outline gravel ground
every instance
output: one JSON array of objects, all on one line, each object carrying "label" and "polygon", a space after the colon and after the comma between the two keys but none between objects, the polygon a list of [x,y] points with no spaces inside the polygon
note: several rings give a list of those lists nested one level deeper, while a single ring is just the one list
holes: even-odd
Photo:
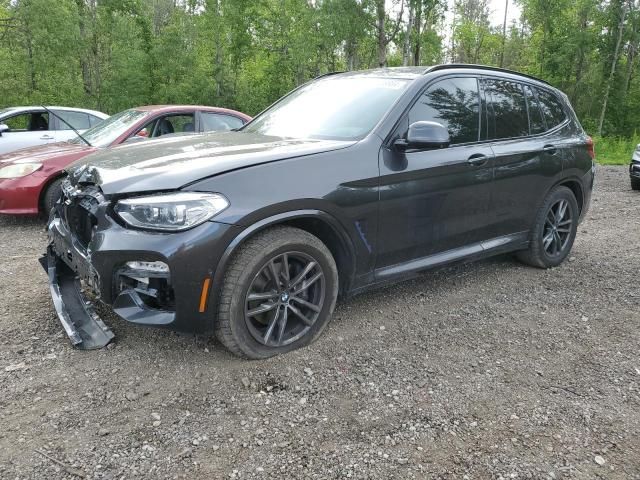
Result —
[{"label": "gravel ground", "polygon": [[631,192],[625,168],[602,167],[588,220],[581,225],[570,261],[548,272],[523,266],[509,256],[429,273],[418,279],[339,303],[334,320],[319,341],[306,349],[266,361],[252,362],[235,359],[212,340],[131,326],[108,314],[104,318],[116,333],[117,343],[101,351],[85,352],[72,349],[55,316],[44,274],[36,260],[46,244],[42,221],[0,218],[0,469],[0,478],[305,478],[640,478],[640,255],[636,249],[640,233],[640,194]]}]

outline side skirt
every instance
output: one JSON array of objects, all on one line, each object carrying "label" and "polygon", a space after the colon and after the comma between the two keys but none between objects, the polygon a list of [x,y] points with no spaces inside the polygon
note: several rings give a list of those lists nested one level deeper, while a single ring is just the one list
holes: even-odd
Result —
[{"label": "side skirt", "polygon": [[528,248],[529,231],[524,231],[472,244],[443,252],[375,270],[373,282],[359,286],[349,292],[348,297],[373,289],[392,284],[415,277],[423,271],[458,263],[465,263],[501,254]]}]

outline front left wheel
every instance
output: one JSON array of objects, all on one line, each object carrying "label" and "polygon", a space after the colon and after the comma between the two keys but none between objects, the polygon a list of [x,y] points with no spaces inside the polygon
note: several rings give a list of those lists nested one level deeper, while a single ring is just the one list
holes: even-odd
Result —
[{"label": "front left wheel", "polygon": [[290,227],[276,227],[260,233],[246,241],[232,259],[225,274],[220,297],[216,330],[217,339],[234,354],[251,359],[262,359],[302,347],[316,339],[329,322],[334,309],[338,291],[338,274],[334,258],[323,242],[306,231]]},{"label": "front left wheel", "polygon": [[61,188],[63,179],[59,179],[55,180],[48,185],[42,197],[42,213],[47,217],[48,217],[55,204],[63,193]]}]

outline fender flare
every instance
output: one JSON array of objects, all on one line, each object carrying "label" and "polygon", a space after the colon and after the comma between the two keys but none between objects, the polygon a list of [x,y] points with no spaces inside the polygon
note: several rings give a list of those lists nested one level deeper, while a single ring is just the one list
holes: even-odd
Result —
[{"label": "fender flare", "polygon": [[224,275],[230,260],[239,247],[243,244],[243,242],[255,234],[270,227],[292,220],[307,218],[313,218],[320,219],[330,226],[339,237],[342,248],[344,248],[348,258],[353,259],[349,263],[348,269],[344,274],[343,278],[347,279],[347,285],[351,284],[355,275],[355,249],[351,240],[345,229],[335,217],[325,211],[314,209],[304,209],[285,212],[264,218],[250,225],[240,232],[228,245],[220,258],[213,275],[212,288],[213,292],[209,307],[213,312],[217,312],[219,300],[219,291],[218,286],[222,285]]}]

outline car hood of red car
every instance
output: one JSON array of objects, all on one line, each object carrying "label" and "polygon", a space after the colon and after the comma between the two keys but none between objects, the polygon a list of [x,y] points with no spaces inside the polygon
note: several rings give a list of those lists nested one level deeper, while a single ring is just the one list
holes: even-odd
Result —
[{"label": "car hood of red car", "polygon": [[69,161],[73,161],[96,150],[96,148],[83,145],[66,142],[61,142],[31,147],[0,155],[0,165],[5,165],[11,163],[20,163],[33,162],[46,163],[55,160],[63,160],[68,158]]}]

